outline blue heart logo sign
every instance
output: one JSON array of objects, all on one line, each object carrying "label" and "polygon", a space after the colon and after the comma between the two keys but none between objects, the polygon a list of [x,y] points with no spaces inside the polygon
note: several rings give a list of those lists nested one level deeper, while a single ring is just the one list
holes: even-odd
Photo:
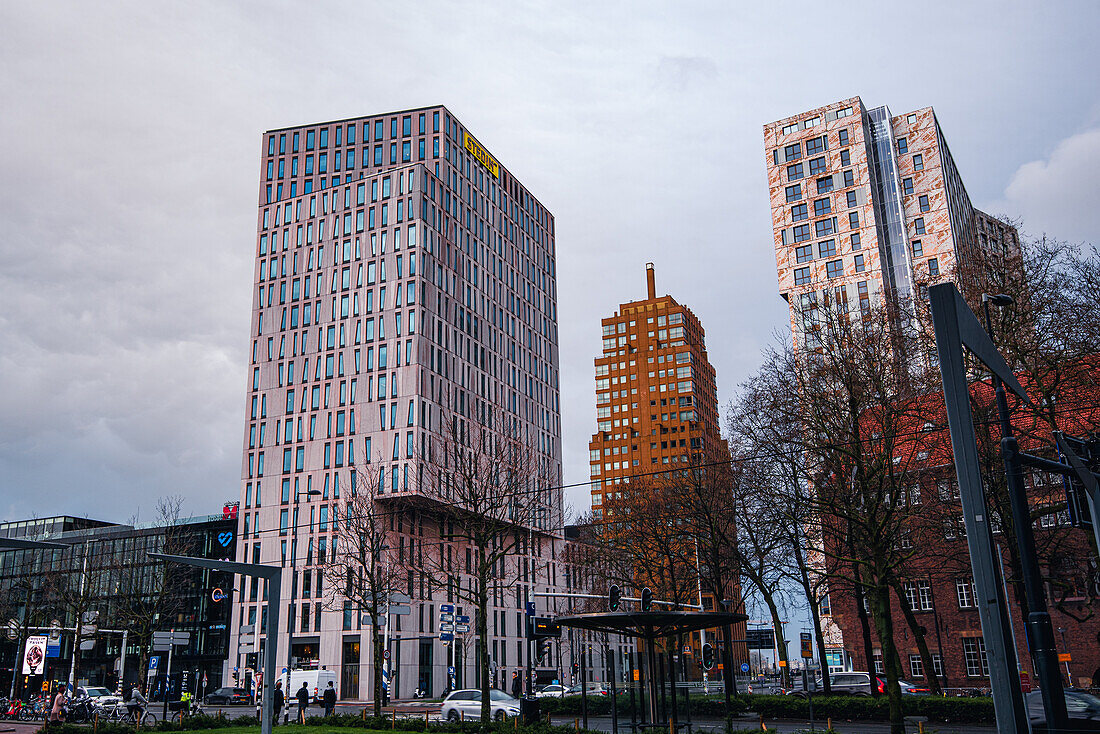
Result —
[{"label": "blue heart logo sign", "polygon": [[233,533],[229,530],[218,535],[218,541],[223,547],[227,547],[231,543],[233,539]]}]

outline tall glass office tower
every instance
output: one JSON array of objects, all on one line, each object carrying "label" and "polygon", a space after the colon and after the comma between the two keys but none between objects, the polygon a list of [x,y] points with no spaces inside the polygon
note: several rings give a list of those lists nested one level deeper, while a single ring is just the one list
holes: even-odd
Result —
[{"label": "tall glass office tower", "polygon": [[[449,513],[454,510],[425,478],[434,442],[443,441],[452,417],[516,439],[529,447],[537,469],[537,509],[526,530],[542,542],[527,545],[528,565],[547,569],[494,598],[490,655],[500,672],[526,663],[518,615],[537,584],[556,584],[551,560],[562,539],[561,455],[554,215],[445,107],[437,106],[267,131],[262,137],[240,505],[239,560],[284,566],[280,630],[267,630],[263,590],[244,579],[233,600],[230,671],[257,666],[256,653],[238,650],[240,625],[255,624],[260,649],[271,634],[279,635],[280,665],[336,669],[340,698],[369,697],[369,627],[355,608],[335,609],[321,569],[334,556],[340,501],[355,489],[355,471],[369,462],[392,534],[387,561],[401,566],[412,602],[410,614],[395,618],[390,643],[397,695],[409,695],[418,687],[437,693],[444,687],[449,652],[437,640],[438,605],[455,601],[440,579],[425,578],[423,554],[470,552],[442,537]],[[466,661],[458,651],[458,684],[473,685],[473,644]],[[457,567],[455,583],[467,584],[468,563]]]}]

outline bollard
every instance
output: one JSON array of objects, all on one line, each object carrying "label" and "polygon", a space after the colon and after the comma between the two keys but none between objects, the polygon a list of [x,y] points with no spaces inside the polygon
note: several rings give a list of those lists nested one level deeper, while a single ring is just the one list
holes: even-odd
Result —
[{"label": "bollard", "polygon": [[925,722],[922,721],[918,722],[918,730],[919,734],[924,734],[924,723]]},{"label": "bollard", "polygon": [[362,717],[362,721],[363,719],[365,722],[366,715],[366,710],[365,708],[361,710]]},{"label": "bollard", "polygon": [[831,717],[830,719],[829,717],[827,720],[827,728],[830,732],[831,731],[833,730]]},{"label": "bollard", "polygon": [[427,731],[429,723],[429,712],[425,710],[424,717],[424,730]]},{"label": "bollard", "polygon": [[759,717],[759,721],[760,729],[763,731],[767,731],[767,729],[766,725],[764,721],[764,717],[762,715]]},{"label": "bollard", "polygon": [[517,716],[518,717],[513,717],[514,726],[514,730],[518,731],[518,727],[519,717]]},{"label": "bollard", "polygon": [[396,715],[396,711],[395,710],[391,712],[391,729],[395,728]]},{"label": "bollard", "polygon": [[575,732],[580,730],[579,729],[579,719],[575,719],[574,722],[574,726]]},{"label": "bollard", "polygon": [[97,711],[94,716],[93,723],[93,733],[97,732],[98,726],[98,711]]},{"label": "bollard", "polygon": [[672,720],[670,718],[669,725],[669,734],[675,734]]}]

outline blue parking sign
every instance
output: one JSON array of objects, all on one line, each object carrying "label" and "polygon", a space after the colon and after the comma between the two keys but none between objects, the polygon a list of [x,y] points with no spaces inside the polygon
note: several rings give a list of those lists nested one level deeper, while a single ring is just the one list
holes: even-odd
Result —
[{"label": "blue parking sign", "polygon": [[158,669],[160,656],[151,656],[149,659],[148,669],[150,672],[154,672]]}]

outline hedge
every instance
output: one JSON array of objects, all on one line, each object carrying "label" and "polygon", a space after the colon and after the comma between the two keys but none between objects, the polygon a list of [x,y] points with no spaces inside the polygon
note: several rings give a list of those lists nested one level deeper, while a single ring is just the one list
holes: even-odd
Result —
[{"label": "hedge", "polygon": [[[576,695],[564,697],[548,697],[540,698],[540,712],[557,715],[580,716],[582,711],[581,697]],[[708,697],[692,695],[690,699],[690,709],[692,717],[723,718],[726,712],[724,697]],[[612,701],[610,696],[596,695],[587,697],[589,715],[598,716],[610,716]],[[731,713],[736,716],[744,713],[750,708],[746,703],[752,699],[731,695]],[[630,708],[630,696],[621,694],[616,697],[619,716],[629,716]],[[635,706],[640,715],[642,708],[642,700],[635,696]],[[678,695],[679,709],[683,711],[684,703],[683,698]],[[666,695],[666,704],[671,707],[671,699]]]},{"label": "hedge", "polygon": [[[455,723],[438,721],[426,723],[422,717],[378,717],[347,713],[327,717],[313,716],[306,719],[306,726],[331,726],[335,728],[349,728],[384,731],[393,730],[411,732],[433,732],[439,734],[514,734],[517,730],[523,734],[577,734],[573,726],[553,726],[542,724],[534,726],[516,726],[513,721],[481,723],[475,720]],[[236,728],[260,725],[256,716],[244,716],[232,719],[222,716],[202,716],[188,717],[183,724],[162,721],[151,727],[144,727],[139,731],[154,732],[170,732]],[[49,726],[48,734],[89,734],[92,724],[54,723]],[[103,722],[96,727],[96,734],[135,734],[135,725],[116,722]],[[581,734],[601,734],[592,731],[581,729]]]},{"label": "hedge", "polygon": [[[947,698],[928,696],[907,696],[902,699],[903,716],[923,716],[931,721],[946,722],[957,724],[995,724],[995,716],[992,700],[980,698]],[[889,720],[889,704],[886,697],[830,696],[819,695],[812,698],[815,718],[841,720]],[[747,708],[767,719],[805,719],[809,717],[810,702],[804,698],[792,696],[764,695],[754,695],[747,699]]]}]

